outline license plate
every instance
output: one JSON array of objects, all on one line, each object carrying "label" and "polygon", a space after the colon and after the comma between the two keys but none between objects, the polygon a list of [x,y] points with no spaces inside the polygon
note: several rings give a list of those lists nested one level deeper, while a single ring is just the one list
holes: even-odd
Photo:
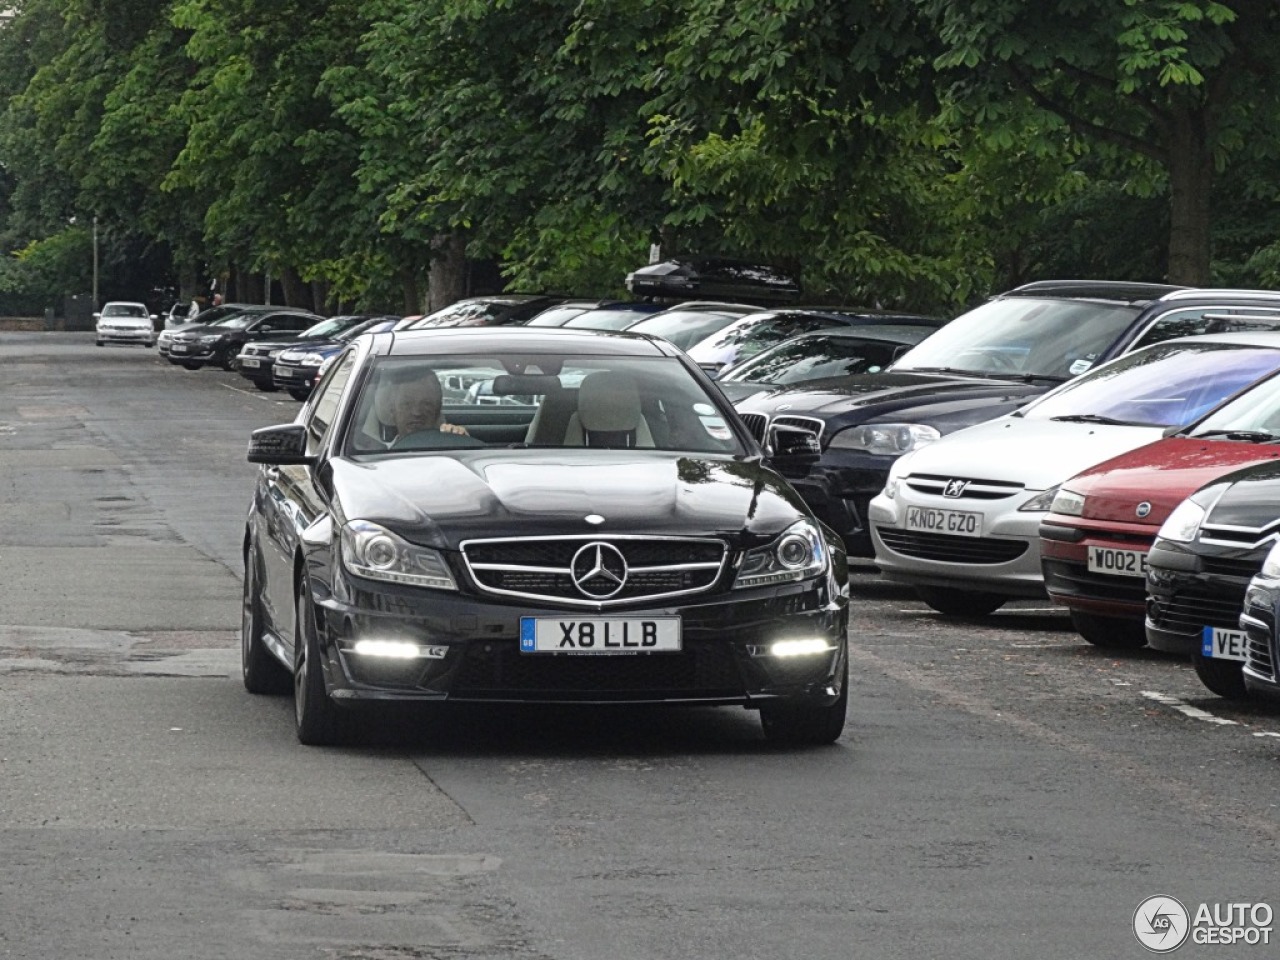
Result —
[{"label": "license plate", "polygon": [[681,621],[679,617],[631,618],[605,618],[597,617],[552,619],[522,617],[520,621],[520,649],[522,653],[581,654],[624,654],[678,652],[682,649]]},{"label": "license plate", "polygon": [[170,348],[171,353],[185,353],[188,351],[188,347],[184,345],[178,344],[173,344]]},{"label": "license plate", "polygon": [[1205,626],[1203,630],[1202,654],[1207,658],[1241,661],[1246,660],[1245,651],[1246,635],[1241,631]]},{"label": "license plate", "polygon": [[294,368],[284,367],[277,363],[273,372],[275,376],[283,378],[292,378],[294,375]]},{"label": "license plate", "polygon": [[978,513],[950,510],[915,507],[908,507],[906,518],[906,530],[961,536],[980,537],[982,533],[982,515]]},{"label": "license plate", "polygon": [[1148,567],[1147,553],[1143,551],[1095,547],[1090,547],[1088,551],[1087,564],[1089,572],[1110,575],[1142,578],[1146,576]]},{"label": "license plate", "polygon": [[242,368],[252,369],[260,367],[260,362],[258,359],[248,358],[241,358],[241,364]]}]

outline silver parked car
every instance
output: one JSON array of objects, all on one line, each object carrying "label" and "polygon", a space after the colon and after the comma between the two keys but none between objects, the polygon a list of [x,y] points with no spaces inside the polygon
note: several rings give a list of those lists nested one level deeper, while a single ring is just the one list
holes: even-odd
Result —
[{"label": "silver parked car", "polygon": [[94,314],[96,321],[96,345],[100,347],[108,343],[124,343],[139,344],[151,349],[156,343],[154,324],[157,317],[149,312],[144,303],[112,301],[105,304],[100,312]]}]

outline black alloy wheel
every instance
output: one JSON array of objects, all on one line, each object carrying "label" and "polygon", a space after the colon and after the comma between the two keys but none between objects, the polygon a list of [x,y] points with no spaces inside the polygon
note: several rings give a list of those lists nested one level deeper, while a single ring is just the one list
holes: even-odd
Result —
[{"label": "black alloy wheel", "polygon": [[294,674],[293,682],[297,739],[305,745],[322,746],[332,745],[338,742],[340,730],[338,709],[326,692],[312,602],[305,582],[299,582],[295,606]]},{"label": "black alloy wheel", "polygon": [[263,641],[263,620],[260,601],[261,591],[257,551],[251,547],[245,554],[245,569],[243,587],[241,644],[242,662],[242,675],[245,689],[254,694],[276,694],[288,692],[291,685],[288,671],[268,650]]},{"label": "black alloy wheel", "polygon": [[260,379],[253,381],[255,386],[259,391],[266,392],[276,392],[278,388],[272,382]]},{"label": "black alloy wheel", "polygon": [[761,727],[767,742],[788,746],[808,746],[829,745],[838,739],[844,728],[847,714],[848,692],[848,665],[846,656],[842,667],[840,693],[835,701],[827,705],[780,703],[767,703],[760,708]]},{"label": "black alloy wheel", "polygon": [[232,372],[238,372],[240,368],[240,363],[236,346],[232,345],[224,350],[219,359],[219,364],[225,371]]},{"label": "black alloy wheel", "polygon": [[1228,700],[1241,701],[1249,700],[1253,697],[1243,681],[1242,665],[1239,661],[1225,660],[1207,657],[1198,652],[1191,655],[1192,663],[1197,676],[1205,687],[1218,696]]},{"label": "black alloy wheel", "polygon": [[183,361],[182,365],[185,369],[194,371],[199,369],[203,366],[203,362],[191,361]]},{"label": "black alloy wheel", "polygon": [[978,591],[971,591],[948,587],[917,585],[915,590],[919,598],[928,606],[938,612],[951,616],[965,618],[976,618],[986,616],[993,613],[1007,602],[1009,598],[1003,595]]},{"label": "black alloy wheel", "polygon": [[288,392],[293,399],[304,402],[309,398],[310,394],[309,390],[294,388],[290,388]]},{"label": "black alloy wheel", "polygon": [[1103,649],[1124,649],[1135,650],[1146,646],[1145,630],[1142,621],[1084,613],[1073,609],[1069,612],[1073,627],[1088,643]]}]

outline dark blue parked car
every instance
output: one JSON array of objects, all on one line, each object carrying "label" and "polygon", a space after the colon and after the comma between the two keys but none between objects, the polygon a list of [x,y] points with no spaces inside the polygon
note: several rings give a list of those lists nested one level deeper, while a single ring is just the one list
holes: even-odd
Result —
[{"label": "dark blue parked car", "polygon": [[328,340],[311,342],[286,349],[276,355],[272,373],[274,383],[277,388],[286,390],[294,399],[307,400],[318,378],[320,369],[324,361],[340,352],[350,340],[362,334],[390,331],[401,318],[393,316],[370,317],[360,324],[345,330]]}]

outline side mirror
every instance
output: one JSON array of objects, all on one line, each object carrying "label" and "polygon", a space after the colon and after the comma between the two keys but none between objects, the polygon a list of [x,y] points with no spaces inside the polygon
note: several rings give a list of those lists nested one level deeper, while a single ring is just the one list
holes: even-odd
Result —
[{"label": "side mirror", "polygon": [[158,315],[154,314],[150,314],[150,319],[153,323],[154,322],[159,319]]},{"label": "side mirror", "polygon": [[811,466],[819,460],[822,452],[818,438],[813,432],[799,428],[783,426],[777,426],[772,429],[772,450],[768,458],[769,462],[785,476],[803,476]]},{"label": "side mirror", "polygon": [[315,458],[307,456],[306,449],[307,433],[304,425],[291,423],[257,429],[251,435],[247,456],[248,462],[276,465],[311,465]]},{"label": "side mirror", "polygon": [[91,315],[96,319],[100,318],[101,316],[100,312],[95,312]]}]

